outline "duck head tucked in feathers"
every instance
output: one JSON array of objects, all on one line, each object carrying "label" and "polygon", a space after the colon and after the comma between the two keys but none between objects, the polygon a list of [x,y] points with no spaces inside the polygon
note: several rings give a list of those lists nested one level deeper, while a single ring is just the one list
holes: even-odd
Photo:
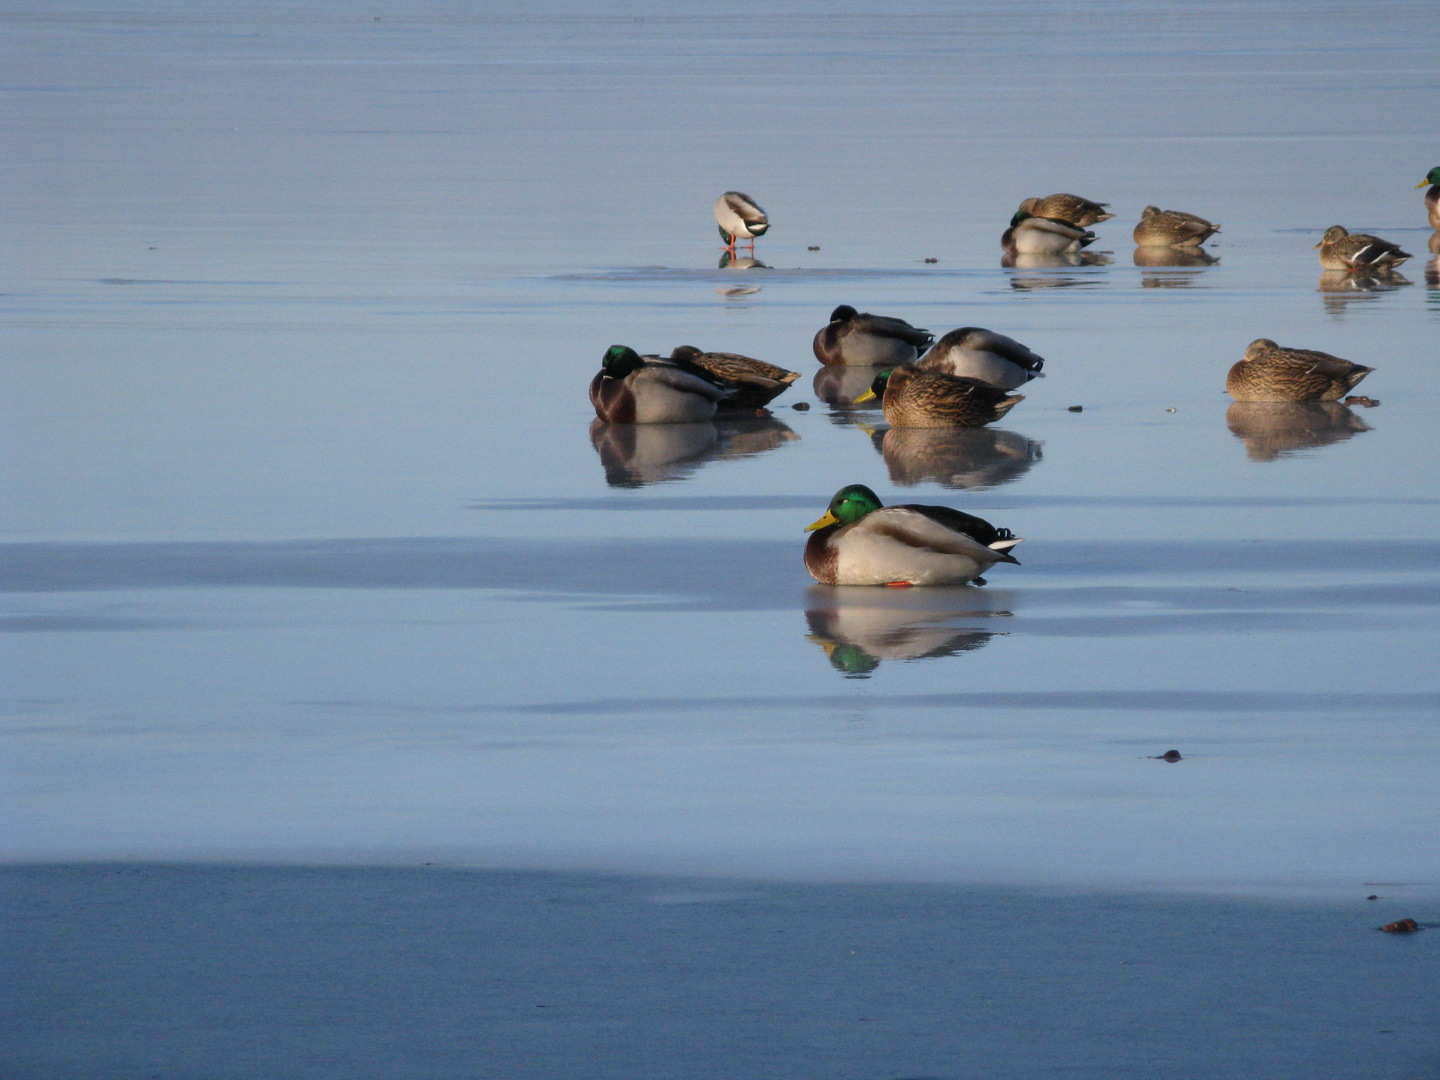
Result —
[{"label": "duck head tucked in feathers", "polygon": [[604,354],[601,369],[593,378],[589,388],[590,400],[599,419],[614,423],[682,423],[708,420],[714,416],[717,404],[728,396],[729,392],[660,358],[644,358],[629,346],[613,345]]},{"label": "duck head tucked in feathers", "polygon": [[853,306],[842,304],[834,309],[826,326],[817,331],[812,343],[813,352],[819,361],[828,366],[891,366],[913,362],[934,339],[930,331],[915,327],[901,319],[858,312]]},{"label": "duck head tucked in feathers", "polygon": [[1374,369],[1320,351],[1280,347],[1274,340],[1261,338],[1250,343],[1242,359],[1232,366],[1227,374],[1226,391],[1237,401],[1253,402],[1270,401],[1319,401],[1336,400],[1351,390]]},{"label": "duck head tucked in feathers", "polygon": [[1094,242],[1096,235],[1088,230],[1063,219],[1035,216],[1021,209],[1012,218],[1009,228],[1002,234],[1001,246],[1008,254],[1051,255],[1076,252]]},{"label": "duck head tucked in feathers", "polygon": [[963,327],[944,334],[915,365],[921,369],[972,378],[1001,389],[1014,389],[1035,378],[1043,377],[1043,358],[1012,338],[979,327]]}]

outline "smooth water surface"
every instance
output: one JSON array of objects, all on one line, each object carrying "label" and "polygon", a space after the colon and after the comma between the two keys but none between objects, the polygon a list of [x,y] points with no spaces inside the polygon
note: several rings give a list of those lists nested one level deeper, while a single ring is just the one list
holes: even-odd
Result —
[{"label": "smooth water surface", "polygon": [[[1418,897],[1436,890],[1440,469],[1434,451],[1440,297],[1417,180],[1440,159],[1434,132],[1440,33],[1429,4],[904,5],[885,20],[856,5],[628,6],[285,7],[12,5],[1,16],[5,507],[2,564],[6,860],[182,860],[476,865],[815,878],[1090,885],[1363,896],[1376,881]],[[860,390],[816,375],[809,339],[841,302],[936,330],[982,324],[1047,356],[1046,374],[1000,425],[956,434],[887,430],[879,413],[847,404]],[[820,589],[802,571],[802,528],[849,482],[873,485],[887,501],[947,502],[1028,538],[982,589]],[[770,416],[659,430],[595,426],[584,385],[615,341],[658,352],[683,342],[752,354],[804,373]],[[1372,408],[1236,409],[1223,392],[1225,370],[1260,335],[1370,363]],[[998,238],[1020,198],[1055,189],[1110,201],[1096,265],[1001,268]],[[1334,223],[1377,232],[1416,252],[1399,283],[1324,279],[1311,246]],[[1133,251],[1129,231],[1147,202],[1194,211],[1224,224],[1203,265],[1156,266]],[[775,221],[751,269],[722,268],[709,203],[727,187],[751,191]]]}]

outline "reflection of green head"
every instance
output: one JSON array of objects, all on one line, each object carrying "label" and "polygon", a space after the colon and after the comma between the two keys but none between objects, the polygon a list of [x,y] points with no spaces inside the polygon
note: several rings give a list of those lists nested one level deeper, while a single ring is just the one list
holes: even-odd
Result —
[{"label": "reflection of green head", "polygon": [[829,653],[829,659],[833,667],[848,678],[867,678],[880,664],[880,659],[853,644],[839,643]]},{"label": "reflection of green head", "polygon": [[634,371],[644,366],[644,360],[629,346],[613,345],[607,350],[602,361],[602,371],[611,378],[622,378]]},{"label": "reflection of green head", "polygon": [[882,503],[873,491],[864,485],[854,484],[840,489],[833,497],[829,505],[829,511],[841,524],[850,524],[881,508]]}]

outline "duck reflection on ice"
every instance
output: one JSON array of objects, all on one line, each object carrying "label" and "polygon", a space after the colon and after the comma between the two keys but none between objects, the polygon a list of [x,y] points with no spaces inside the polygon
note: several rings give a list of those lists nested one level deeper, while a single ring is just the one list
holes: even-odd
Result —
[{"label": "duck reflection on ice", "polygon": [[[1057,270],[1110,265],[1114,260],[1109,252],[1080,251],[1076,252],[1053,254],[1004,254],[1001,261],[1002,267],[1009,269],[1032,270]],[[1024,290],[1080,286],[1095,286],[1103,283],[1097,277],[1057,273],[1028,275],[1011,274],[1010,280],[1011,289]]]},{"label": "duck reflection on ice", "polygon": [[758,259],[751,256],[737,256],[727,251],[722,251],[718,264],[718,269],[731,270],[768,269],[768,265]]},{"label": "duck reflection on ice", "polygon": [[1337,401],[1308,401],[1304,402],[1234,402],[1227,408],[1226,419],[1229,430],[1244,441],[1248,459],[1255,461],[1271,461],[1298,451],[1316,448],[1347,440],[1355,434],[1371,430],[1370,426],[1345,405]]},{"label": "duck reflection on ice", "polygon": [[833,667],[847,678],[866,678],[884,661],[906,661],[943,658],[977,650],[1005,632],[953,625],[954,621],[1009,617],[1011,612],[986,606],[995,597],[961,587],[898,591],[859,587],[815,587],[809,591],[810,604],[805,614],[809,639],[822,647]]},{"label": "duck reflection on ice", "polygon": [[1141,267],[1158,267],[1201,268],[1218,264],[1220,259],[1199,248],[1147,247],[1136,247],[1133,258],[1134,265]]},{"label": "duck reflection on ice", "polygon": [[590,426],[590,441],[600,456],[609,487],[635,487],[684,479],[707,461],[754,456],[800,438],[791,428],[773,417],[722,416],[711,422],[671,424],[612,424],[596,419]]},{"label": "duck reflection on ice", "polygon": [[1372,302],[1381,295],[1412,283],[1409,279],[1394,271],[1383,273],[1370,273],[1339,270],[1325,270],[1320,276],[1316,290],[1323,294],[1321,303],[1329,314],[1340,315],[1345,312],[1349,304],[1355,301]]},{"label": "duck reflection on ice", "polygon": [[1202,271],[1206,268],[1219,263],[1219,258],[1197,248],[1171,248],[1137,247],[1134,253],[1134,265],[1144,268],[1159,268],[1166,272],[1141,275],[1141,288],[1187,288],[1202,283]]},{"label": "duck reflection on ice", "polygon": [[884,459],[892,482],[900,486],[913,486],[927,482],[935,482],[949,489],[974,490],[994,487],[1019,479],[1042,457],[1042,444],[1016,432],[988,427],[956,429],[894,428],[872,433],[872,440]]}]

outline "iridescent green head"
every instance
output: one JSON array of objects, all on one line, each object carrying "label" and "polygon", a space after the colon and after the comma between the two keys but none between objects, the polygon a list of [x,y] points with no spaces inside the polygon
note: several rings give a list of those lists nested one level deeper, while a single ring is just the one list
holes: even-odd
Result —
[{"label": "iridescent green head", "polygon": [[612,345],[605,354],[602,361],[602,370],[606,376],[613,378],[622,378],[644,366],[644,360],[630,346]]},{"label": "iridescent green head", "polygon": [[883,399],[889,379],[895,371],[892,367],[884,370],[877,374],[868,390],[853,401],[854,405],[878,399]]},{"label": "iridescent green head", "polygon": [[1010,222],[1012,228],[1018,226],[1021,222],[1034,216],[1029,212],[1023,209],[1017,211],[1013,216]]},{"label": "iridescent green head", "polygon": [[810,525],[803,531],[811,531],[834,524],[849,525],[882,507],[882,503],[873,491],[864,485],[855,484],[844,487],[833,496],[826,513],[823,517]]},{"label": "iridescent green head", "polygon": [[1417,188],[1429,185],[1440,185],[1440,166],[1431,169],[1422,182],[1417,185]]}]

